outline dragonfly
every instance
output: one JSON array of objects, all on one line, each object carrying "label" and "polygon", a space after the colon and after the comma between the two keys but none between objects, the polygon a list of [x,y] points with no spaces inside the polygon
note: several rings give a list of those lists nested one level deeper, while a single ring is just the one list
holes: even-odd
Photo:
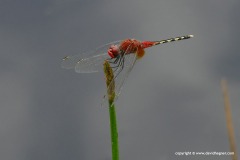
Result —
[{"label": "dragonfly", "polygon": [[[181,36],[173,38],[166,39],[158,41],[142,41],[134,39],[128,39],[117,41],[111,42],[103,45],[99,47],[94,50],[79,54],[70,56],[66,56],[63,58],[61,66],[66,69],[74,69],[78,73],[93,73],[103,71],[103,65],[104,61],[108,61],[114,73],[114,79],[113,79],[115,87],[115,102],[119,96],[121,92],[122,87],[126,79],[133,68],[137,60],[141,59],[145,54],[145,49],[154,46],[166,43],[172,42],[189,39],[193,37],[193,35],[187,35],[185,36]],[[109,85],[108,89],[112,87]],[[104,100],[105,98],[107,96],[104,96]]]}]

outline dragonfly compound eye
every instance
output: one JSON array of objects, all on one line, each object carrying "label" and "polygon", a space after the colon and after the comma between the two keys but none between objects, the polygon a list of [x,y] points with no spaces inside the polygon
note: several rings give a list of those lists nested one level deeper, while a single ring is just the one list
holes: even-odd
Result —
[{"label": "dragonfly compound eye", "polygon": [[111,45],[109,49],[108,48],[108,53],[111,58],[114,58],[118,56],[119,52],[119,47],[116,45]]}]

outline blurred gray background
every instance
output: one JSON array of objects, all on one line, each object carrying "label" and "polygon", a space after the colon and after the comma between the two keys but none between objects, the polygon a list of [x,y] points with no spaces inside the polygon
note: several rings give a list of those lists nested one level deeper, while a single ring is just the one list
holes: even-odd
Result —
[{"label": "blurred gray background", "polygon": [[157,40],[190,34],[196,35],[193,39],[183,41],[150,48],[144,58],[138,61],[128,78],[116,105],[119,131],[120,159],[156,160],[203,159],[230,160],[231,156],[176,156],[175,152],[193,151],[198,152],[229,152],[229,147],[225,119],[222,93],[220,86],[220,81],[224,76],[228,82],[235,129],[235,135],[239,156],[240,132],[239,118],[240,110],[240,74],[239,70],[240,49],[239,44],[240,30],[239,12],[240,0],[161,0],[136,1],[130,0],[104,0],[100,1],[94,0],[87,1],[79,0],[21,0],[0,0],[0,7],[0,106],[0,160],[111,160],[111,152],[108,108],[100,106],[105,90],[104,74],[100,73],[92,74],[78,74],[71,70],[65,70],[60,67],[61,59],[66,55],[76,54],[88,50],[94,49],[100,45],[113,41],[128,38],[134,38],[142,40]]}]

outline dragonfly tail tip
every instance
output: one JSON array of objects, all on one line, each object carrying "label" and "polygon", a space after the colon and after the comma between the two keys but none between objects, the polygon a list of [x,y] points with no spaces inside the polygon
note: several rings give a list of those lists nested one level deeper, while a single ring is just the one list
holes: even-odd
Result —
[{"label": "dragonfly tail tip", "polygon": [[191,38],[195,36],[193,35],[189,35],[190,38],[191,36]]}]

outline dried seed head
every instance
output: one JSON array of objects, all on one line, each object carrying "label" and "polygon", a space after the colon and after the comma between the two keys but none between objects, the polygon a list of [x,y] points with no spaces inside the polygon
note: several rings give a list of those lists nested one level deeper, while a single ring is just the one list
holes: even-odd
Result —
[{"label": "dried seed head", "polygon": [[115,86],[114,75],[111,67],[108,61],[105,61],[103,65],[104,65],[104,71],[106,79],[107,90],[109,103],[113,103],[114,102],[115,94]]}]

